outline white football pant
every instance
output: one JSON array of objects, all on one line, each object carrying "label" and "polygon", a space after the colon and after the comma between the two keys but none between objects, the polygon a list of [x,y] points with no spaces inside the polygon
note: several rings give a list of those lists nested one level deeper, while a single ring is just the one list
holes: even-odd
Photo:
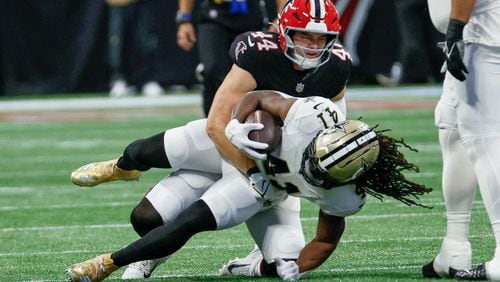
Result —
[{"label": "white football pant", "polygon": [[500,279],[500,156],[500,47],[490,47],[478,44],[465,44],[464,63],[468,69],[469,73],[465,82],[458,84],[457,91],[458,102],[457,113],[458,127],[462,141],[474,165],[483,201],[493,229],[496,241],[496,247],[495,258],[493,259],[494,267],[490,263],[486,263],[486,269],[490,279]]},{"label": "white football pant", "polygon": [[[189,122],[186,126],[176,128],[166,131],[164,139],[166,154],[172,166],[176,171],[159,182],[146,196],[165,223],[173,221],[181,211],[201,197],[208,205],[215,217],[218,229],[226,229],[237,225],[245,221],[250,232],[268,262],[272,262],[275,257],[288,258],[296,258],[305,244],[300,218],[300,198],[290,197],[276,205],[269,208],[264,208],[261,197],[250,187],[248,179],[237,170],[222,160],[213,143],[206,132],[206,119]],[[220,177],[224,169],[224,177]]]},{"label": "white football pant", "polygon": [[457,116],[456,109],[457,105],[456,88],[456,84],[460,82],[447,72],[443,84],[443,92],[435,110],[435,123],[439,130],[439,140],[441,148],[443,161],[442,182],[442,188],[445,202],[447,223],[446,234],[443,240],[440,251],[434,261],[434,270],[441,276],[448,276],[449,266],[458,269],[465,269],[471,267],[471,259],[472,253],[470,244],[468,241],[468,235],[472,206],[477,185],[474,168],[470,160],[460,139],[457,126]]}]

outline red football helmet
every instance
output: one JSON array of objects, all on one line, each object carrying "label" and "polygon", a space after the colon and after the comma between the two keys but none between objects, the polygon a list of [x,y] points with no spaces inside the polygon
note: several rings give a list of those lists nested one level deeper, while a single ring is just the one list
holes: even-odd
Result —
[{"label": "red football helmet", "polygon": [[[287,57],[295,63],[305,69],[315,68],[320,66],[329,60],[333,46],[341,30],[340,21],[336,8],[330,0],[289,0],[285,5],[279,15],[279,28],[280,46]],[[298,31],[310,33],[317,33],[327,35],[327,43],[324,48],[318,49],[311,49],[295,45],[291,37],[293,31]],[[301,48],[305,51],[319,51],[320,55],[315,58],[306,58],[295,51],[295,48]]]}]

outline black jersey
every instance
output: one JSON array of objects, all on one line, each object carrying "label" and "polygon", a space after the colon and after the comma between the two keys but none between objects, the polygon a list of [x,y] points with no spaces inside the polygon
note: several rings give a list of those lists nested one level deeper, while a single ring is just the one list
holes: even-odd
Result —
[{"label": "black jersey", "polygon": [[252,74],[257,83],[257,88],[254,90],[275,90],[283,92],[296,97],[313,96],[319,96],[331,98],[337,95],[345,86],[351,74],[351,64],[350,55],[339,45],[335,45],[330,58],[328,62],[316,69],[298,71],[293,68],[293,62],[284,55],[279,45],[278,34],[269,32],[257,31],[259,32],[248,32],[241,34],[233,41],[230,52],[233,63]]}]

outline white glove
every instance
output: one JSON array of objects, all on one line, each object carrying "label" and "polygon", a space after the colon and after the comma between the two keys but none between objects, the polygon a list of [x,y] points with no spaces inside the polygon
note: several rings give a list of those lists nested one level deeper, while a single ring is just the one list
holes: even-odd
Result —
[{"label": "white glove", "polygon": [[264,160],[267,158],[267,154],[258,152],[255,150],[264,150],[268,148],[268,144],[254,141],[249,139],[248,136],[249,132],[255,130],[263,130],[264,125],[260,123],[241,123],[236,119],[232,119],[227,125],[225,131],[226,136],[232,143],[232,144],[245,153],[251,158],[259,160]]},{"label": "white glove", "polygon": [[249,177],[251,186],[261,197],[264,201],[264,206],[266,207],[271,205],[286,198],[287,196],[286,192],[278,189],[273,186],[265,176],[262,172],[252,173]]},{"label": "white glove", "polygon": [[300,279],[299,268],[295,261],[291,260],[292,261],[285,261],[281,258],[275,258],[275,259],[277,270],[278,275],[284,280],[296,280]]}]

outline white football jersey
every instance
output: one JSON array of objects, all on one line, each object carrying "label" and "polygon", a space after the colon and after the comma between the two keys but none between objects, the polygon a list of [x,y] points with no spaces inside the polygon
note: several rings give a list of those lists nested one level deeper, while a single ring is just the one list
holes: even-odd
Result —
[{"label": "white football jersey", "polygon": [[476,2],[472,16],[464,29],[463,38],[464,36],[464,42],[469,43],[477,43],[489,46],[498,47],[500,46],[500,1],[496,0],[478,0]]},{"label": "white football jersey", "polygon": [[364,204],[366,200],[364,193],[357,193],[355,185],[346,185],[327,190],[321,187],[314,186],[308,182],[300,172],[303,158],[303,154],[306,148],[317,134],[323,129],[345,121],[345,116],[338,107],[331,100],[320,97],[309,97],[300,99],[293,104],[288,113],[282,128],[282,136],[281,145],[271,153],[265,166],[266,173],[275,186],[284,189],[291,195],[307,199],[316,204],[327,214],[346,217],[359,211]]},{"label": "white football jersey", "polygon": [[448,26],[450,16],[451,8],[451,0],[428,0],[428,8],[431,20],[436,29],[441,32],[445,34]]},{"label": "white football jersey", "polygon": [[[477,43],[489,46],[500,46],[500,1],[496,0],[478,0],[475,5],[473,13],[467,25],[465,26],[463,35],[465,43]],[[451,0],[428,0],[428,6],[431,19],[436,29],[443,33],[446,33],[450,16],[451,6]]]}]

